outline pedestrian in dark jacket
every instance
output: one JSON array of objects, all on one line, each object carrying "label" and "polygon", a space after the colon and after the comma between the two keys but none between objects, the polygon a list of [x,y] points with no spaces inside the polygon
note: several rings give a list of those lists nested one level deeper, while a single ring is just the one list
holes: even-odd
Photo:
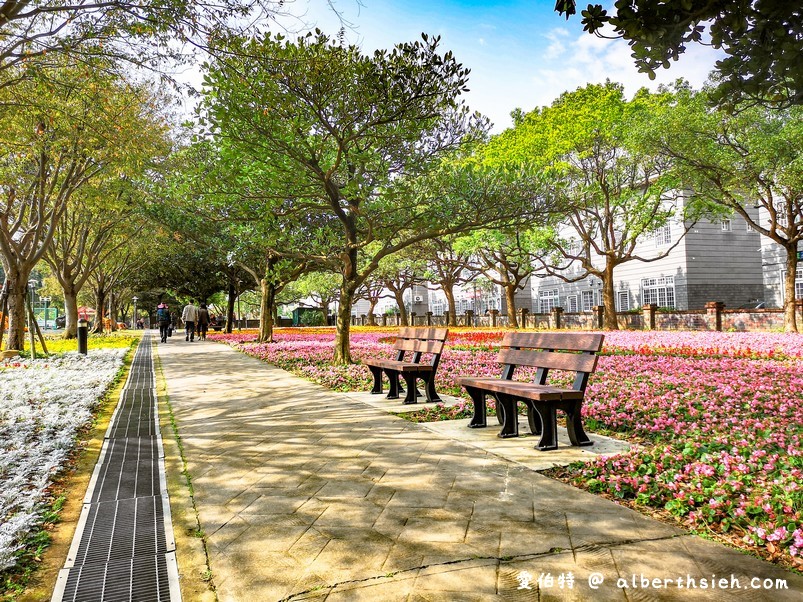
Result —
[{"label": "pedestrian in dark jacket", "polygon": [[197,323],[199,339],[205,341],[208,328],[210,321],[210,316],[207,307],[205,303],[201,303],[200,308],[198,312],[198,318]]},{"label": "pedestrian in dark jacket", "polygon": [[160,339],[162,343],[166,343],[171,325],[171,318],[168,305],[163,303],[160,303],[157,308],[157,320],[159,325],[160,335]]}]

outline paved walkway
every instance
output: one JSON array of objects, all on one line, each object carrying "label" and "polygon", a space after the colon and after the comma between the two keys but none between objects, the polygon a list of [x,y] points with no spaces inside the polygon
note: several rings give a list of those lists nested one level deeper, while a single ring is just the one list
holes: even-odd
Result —
[{"label": "paved walkway", "polygon": [[[440,434],[405,421],[347,395],[336,394],[211,341],[188,343],[174,338],[158,350],[191,475],[200,525],[207,536],[212,577],[220,601],[325,600],[607,600],[690,599],[801,600],[803,577],[680,530],[541,475],[527,467],[451,437],[472,437],[469,430]],[[178,568],[188,585],[196,576],[190,545],[177,541]],[[767,579],[785,579],[788,590],[751,588]],[[171,489],[171,504],[176,508],[187,493]]]}]

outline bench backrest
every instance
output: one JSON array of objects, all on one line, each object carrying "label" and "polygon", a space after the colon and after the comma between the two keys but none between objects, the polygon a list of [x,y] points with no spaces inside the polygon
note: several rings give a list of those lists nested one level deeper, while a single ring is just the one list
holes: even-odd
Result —
[{"label": "bench backrest", "polygon": [[549,369],[575,372],[574,389],[583,391],[587,384],[588,376],[595,370],[598,358],[597,354],[602,346],[605,335],[586,333],[506,333],[503,339],[497,361],[505,365],[502,378],[511,379],[516,366],[528,366],[538,368],[535,379],[537,384],[546,384]]},{"label": "bench backrest", "polygon": [[401,327],[394,346],[398,353],[396,359],[403,362],[406,352],[412,352],[413,356],[411,360],[414,363],[420,363],[422,354],[432,354],[431,365],[437,366],[446,339],[448,335],[448,328],[439,328],[429,327],[423,328]]}]

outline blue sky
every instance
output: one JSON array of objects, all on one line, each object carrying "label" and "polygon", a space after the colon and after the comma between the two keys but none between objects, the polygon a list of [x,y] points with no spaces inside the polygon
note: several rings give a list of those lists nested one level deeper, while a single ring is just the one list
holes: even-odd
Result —
[{"label": "blue sky", "polygon": [[[690,49],[668,70],[662,70],[654,83],[635,70],[627,44],[620,40],[604,40],[584,33],[577,14],[567,21],[553,11],[555,0],[512,0],[506,1],[444,0],[332,0],[344,20],[352,25],[346,32],[347,41],[360,44],[366,51],[390,47],[396,43],[418,39],[423,32],[442,36],[442,50],[452,50],[458,60],[471,69],[470,92],[467,96],[468,105],[491,118],[497,132],[511,125],[510,112],[518,107],[528,111],[537,106],[548,105],[563,92],[593,82],[603,82],[606,78],[623,83],[629,95],[644,85],[653,88],[684,76],[696,87],[702,85],[719,55],[710,48],[696,47]],[[283,20],[292,29],[318,25],[325,33],[336,34],[340,24],[324,0],[296,0],[289,8],[297,14],[304,12],[303,21]]]}]

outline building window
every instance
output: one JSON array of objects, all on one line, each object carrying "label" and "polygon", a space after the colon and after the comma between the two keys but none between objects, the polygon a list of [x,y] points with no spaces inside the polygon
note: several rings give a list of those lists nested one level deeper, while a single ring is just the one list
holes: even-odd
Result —
[{"label": "building window", "polygon": [[729,219],[725,219],[721,220],[721,230],[724,232],[731,232],[732,230],[732,221]]},{"label": "building window", "polygon": [[578,313],[578,299],[576,295],[572,295],[567,297],[567,311],[570,313]]},{"label": "building window", "polygon": [[654,238],[655,246],[658,247],[666,245],[671,244],[672,240],[671,235],[671,226],[668,224],[655,231]]},{"label": "building window", "polygon": [[675,309],[675,296],[674,279],[671,275],[665,277],[642,279],[642,296],[644,304],[655,304],[659,307]]},{"label": "building window", "polygon": [[539,313],[550,313],[552,309],[558,305],[558,291],[555,289],[551,290],[539,290]]},{"label": "building window", "polygon": [[617,294],[618,311],[623,312],[631,310],[630,301],[630,296],[628,291],[619,291]]},{"label": "building window", "polygon": [[797,268],[796,272],[795,289],[795,295],[796,299],[803,299],[803,268]]},{"label": "building window", "polygon": [[594,291],[582,291],[582,312],[591,312],[594,305]]}]

